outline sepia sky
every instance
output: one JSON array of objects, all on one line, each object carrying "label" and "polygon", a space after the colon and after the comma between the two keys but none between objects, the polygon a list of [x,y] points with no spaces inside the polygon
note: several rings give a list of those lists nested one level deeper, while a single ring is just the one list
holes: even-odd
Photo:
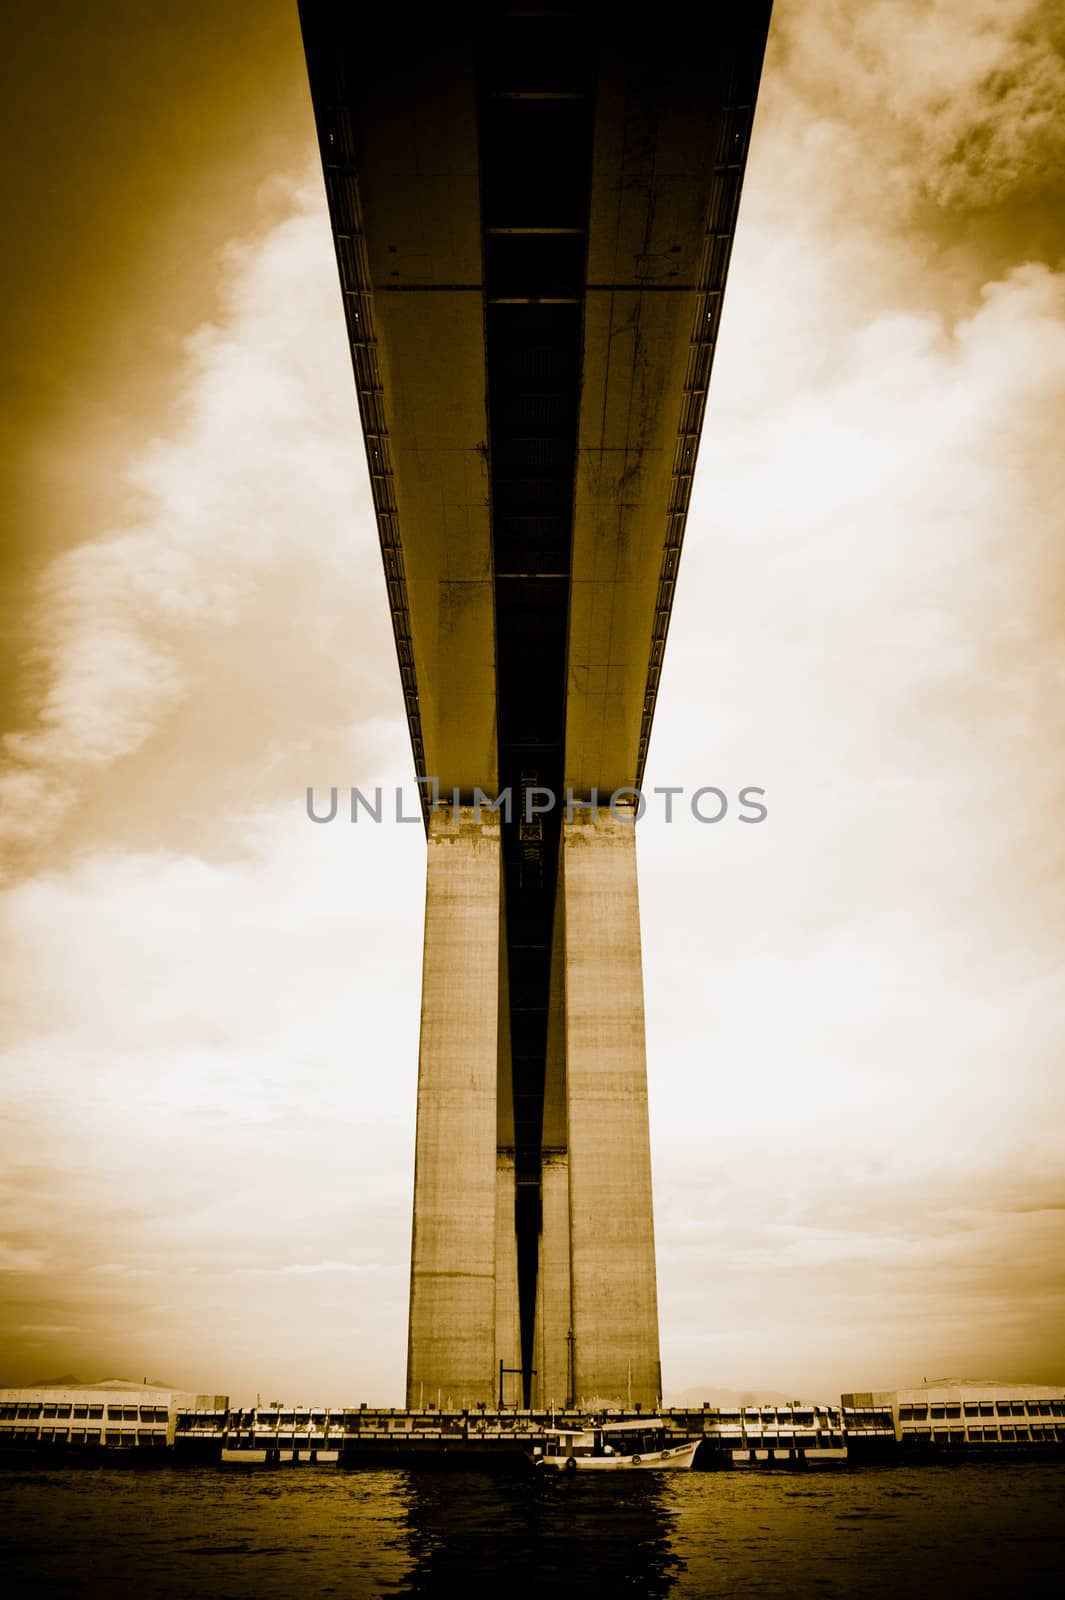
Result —
[{"label": "sepia sky", "polygon": [[[639,841],[663,1365],[667,1399],[719,1387],[762,1388],[818,1398],[950,1374],[1065,1382],[1065,935],[1065,11],[1057,0],[777,0],[652,748],[647,784],[766,788],[769,818],[761,827],[646,816]],[[403,1388],[425,847],[420,827],[308,823],[305,786],[408,784],[412,771],[294,7],[279,0],[50,3],[10,23],[4,118],[3,545],[0,941],[2,1381],[121,1375],[249,1396],[399,1403]]]}]

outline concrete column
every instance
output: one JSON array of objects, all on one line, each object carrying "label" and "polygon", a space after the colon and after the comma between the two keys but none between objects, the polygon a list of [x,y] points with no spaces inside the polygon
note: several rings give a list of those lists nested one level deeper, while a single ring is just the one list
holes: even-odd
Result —
[{"label": "concrete column", "polygon": [[504,1381],[504,1398],[512,1405],[520,1391],[520,1379],[514,1376],[514,1370],[521,1367],[521,1354],[517,1254],[515,1227],[516,1182],[514,1148],[515,1144],[509,1010],[509,980],[504,908],[506,895],[501,884],[499,931],[499,976],[497,1080],[496,1231],[495,1259],[496,1275],[495,1315],[496,1341],[493,1363],[495,1393],[498,1400],[498,1370],[500,1360],[508,1371]]},{"label": "concrete column", "polygon": [[569,1396],[569,1334],[572,1318],[569,1224],[569,1176],[568,1157],[564,1152],[544,1153],[542,1171],[542,1229],[540,1243],[536,1321],[537,1328],[534,1394],[540,1407],[565,1405]]},{"label": "concrete column", "polygon": [[504,1380],[504,1397],[507,1405],[520,1404],[521,1379],[514,1372],[521,1367],[521,1355],[517,1255],[515,1228],[515,1166],[513,1150],[501,1151],[496,1156],[495,1343],[493,1366],[496,1399],[498,1400],[498,1373],[500,1360],[507,1370]]},{"label": "concrete column", "polygon": [[572,1319],[569,1208],[569,1174],[567,1141],[565,988],[564,940],[565,936],[564,889],[560,876],[555,906],[545,1080],[541,1188],[542,1221],[537,1290],[534,1394],[539,1405],[565,1405],[570,1396],[570,1334]]},{"label": "concrete column", "polygon": [[501,868],[498,818],[475,817],[470,808],[432,813],[429,832],[419,1068],[406,1404],[412,1407],[444,1397],[491,1404],[495,1393],[496,1345],[495,1274],[497,1190],[497,1074]]},{"label": "concrete column", "polygon": [[626,1404],[629,1395],[648,1408],[657,1404],[661,1383],[651,1184],[642,978],[634,825],[604,812],[564,824],[562,865],[565,933],[565,1003],[571,1257],[576,1398]]}]

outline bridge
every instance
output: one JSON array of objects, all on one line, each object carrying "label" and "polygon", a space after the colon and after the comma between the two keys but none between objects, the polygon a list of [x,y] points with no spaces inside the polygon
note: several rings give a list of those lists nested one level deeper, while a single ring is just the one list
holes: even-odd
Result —
[{"label": "bridge", "polygon": [[352,361],[416,773],[422,781],[428,848],[406,1405],[657,1403],[661,1390],[633,794],[642,781],[706,400],[770,9],[769,0],[740,0],[621,16],[603,5],[527,12],[492,5],[425,11],[301,0],[301,20]]}]

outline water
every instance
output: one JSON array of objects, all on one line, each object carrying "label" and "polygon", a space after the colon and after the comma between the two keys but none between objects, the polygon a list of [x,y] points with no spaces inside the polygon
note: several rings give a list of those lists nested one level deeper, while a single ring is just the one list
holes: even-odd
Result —
[{"label": "water", "polygon": [[735,1600],[919,1596],[999,1597],[1060,1590],[1065,1573],[1065,1464],[971,1464],[798,1475],[732,1473],[493,1477],[472,1473],[299,1470],[228,1475],[211,1468],[0,1470],[0,1566],[6,1595],[191,1597],[236,1600],[316,1595],[369,1596],[576,1594]]}]

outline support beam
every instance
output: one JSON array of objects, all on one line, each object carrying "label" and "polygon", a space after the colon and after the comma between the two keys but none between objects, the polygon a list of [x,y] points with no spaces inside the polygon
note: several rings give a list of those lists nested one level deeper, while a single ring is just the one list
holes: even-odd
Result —
[{"label": "support beam", "polygon": [[495,1389],[496,1351],[497,1086],[498,1068],[500,865],[499,824],[491,814],[478,820],[470,807],[455,814],[449,809],[432,812],[429,829],[418,1094],[407,1384],[407,1405],[412,1408],[450,1396],[455,1403],[492,1403]]},{"label": "support beam", "polygon": [[576,1399],[657,1405],[661,1391],[650,1160],[642,974],[634,825],[605,811],[564,825],[562,852],[565,940],[565,1009],[574,1362]]},{"label": "support beam", "polygon": [[[341,286],[416,772],[469,805],[476,791],[512,793],[514,817],[426,811],[429,841],[407,1402],[496,1400],[501,1361],[516,1400],[657,1402],[660,1381],[634,827],[606,813],[562,825],[562,794],[586,800],[642,781],[768,24],[771,0],[731,0],[699,9],[667,6],[647,27],[620,26],[606,8],[441,10],[417,16],[335,0],[299,0]],[[520,795],[552,792],[555,809],[518,816]]]},{"label": "support beam", "polygon": [[537,1403],[542,1409],[550,1405],[561,1407],[571,1402],[568,1340],[573,1318],[570,1260],[570,1228],[569,1157],[564,1150],[544,1154],[542,1169],[542,1223],[538,1283],[536,1355],[537,1377],[532,1389]]}]

